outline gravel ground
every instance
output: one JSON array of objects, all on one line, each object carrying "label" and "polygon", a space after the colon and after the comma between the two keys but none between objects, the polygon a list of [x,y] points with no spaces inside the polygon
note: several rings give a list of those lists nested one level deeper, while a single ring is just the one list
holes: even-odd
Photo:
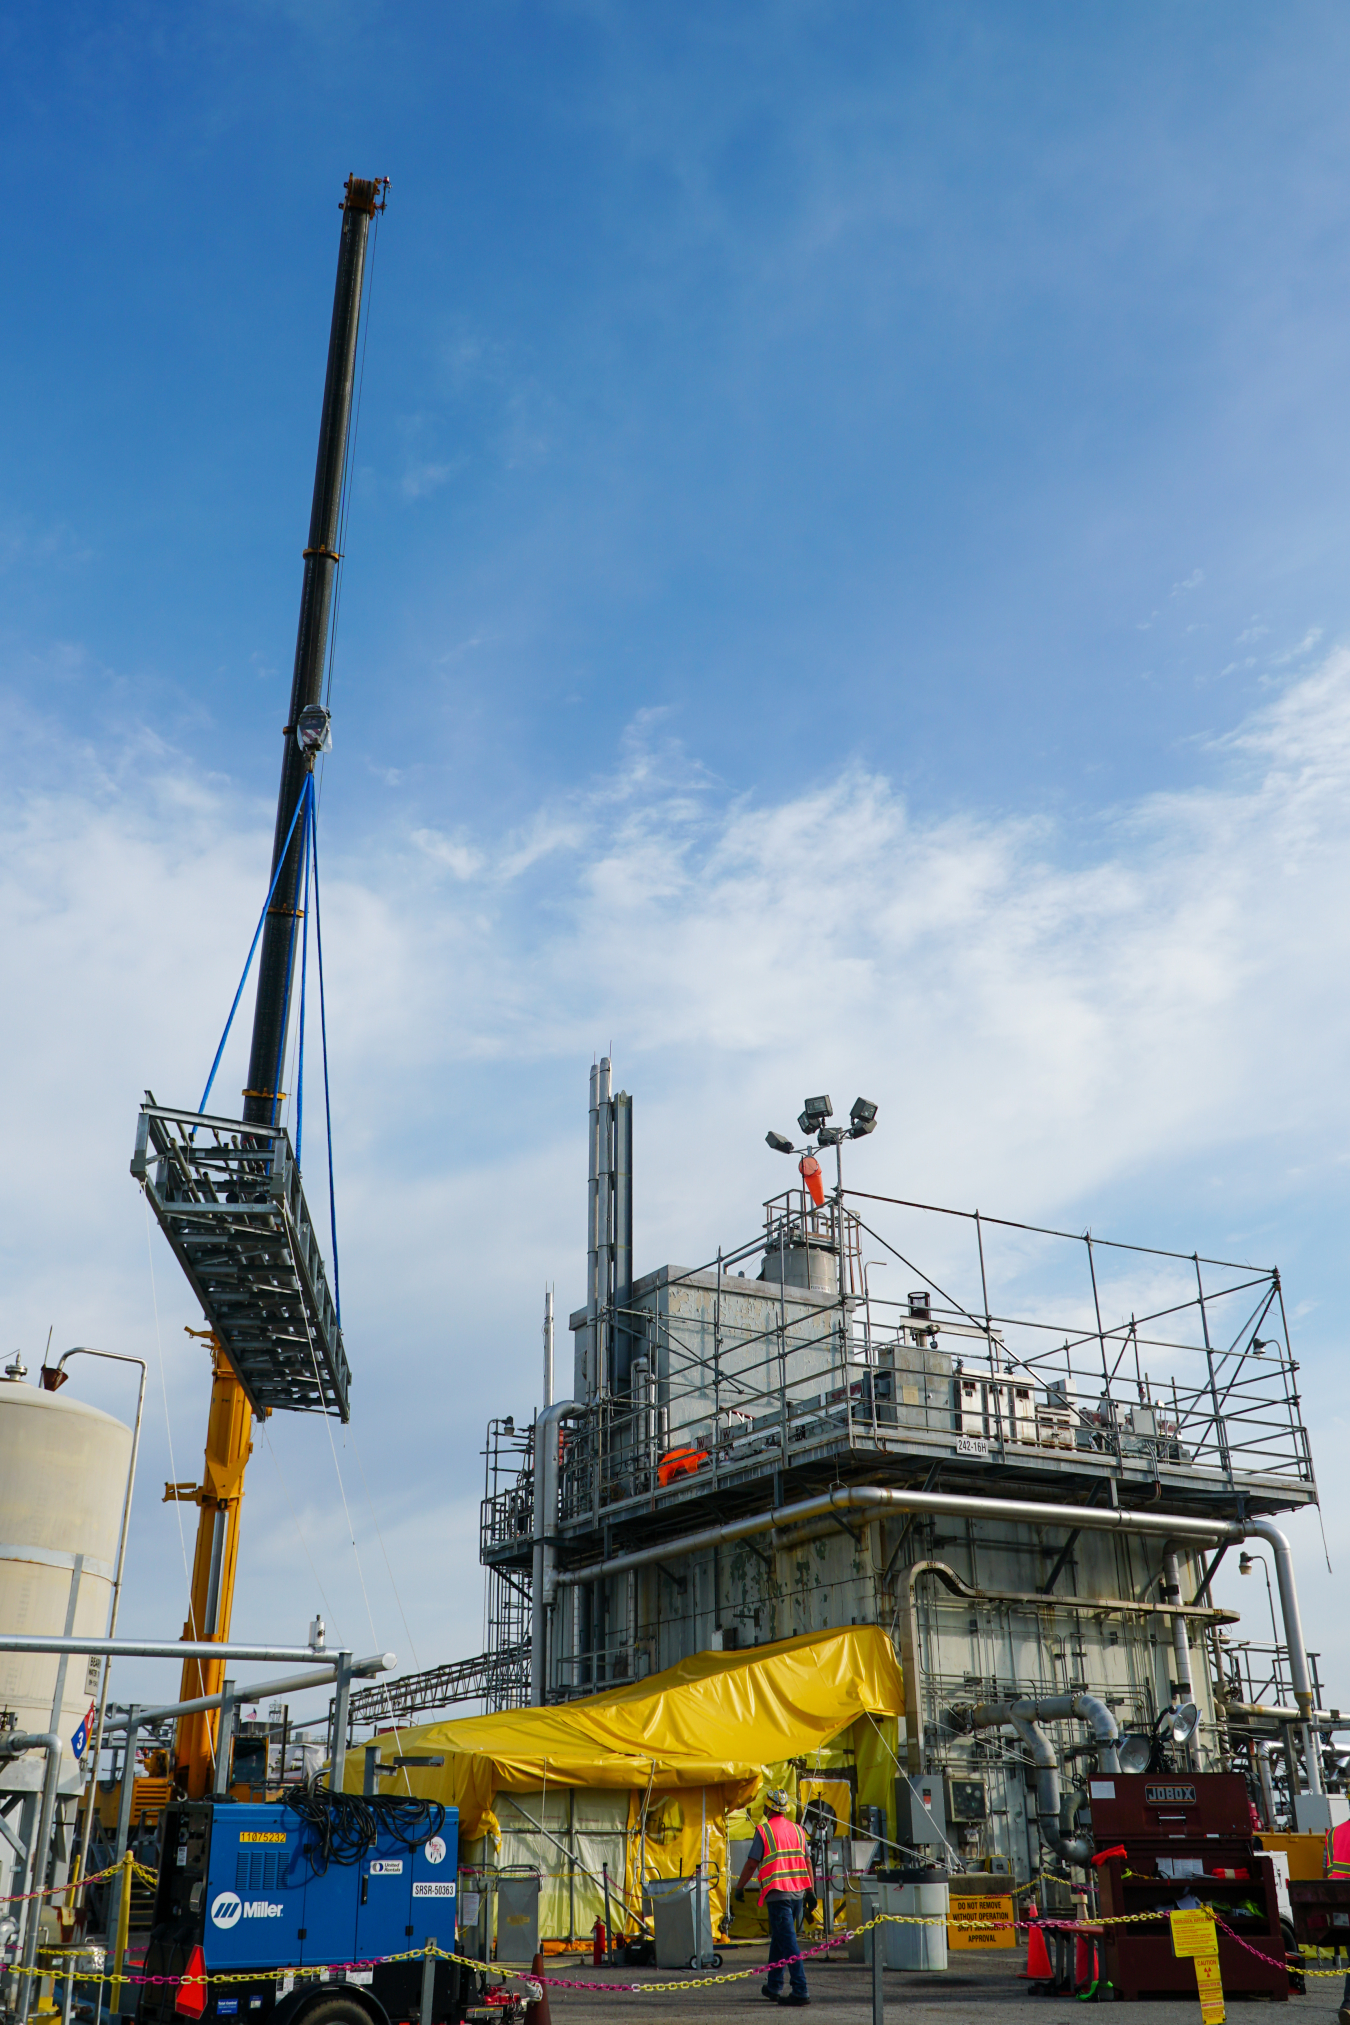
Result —
[{"label": "gravel ground", "polygon": [[[697,1990],[652,1990],[639,1994],[621,1987],[626,1982],[678,1984],[680,1971],[595,1969],[589,1964],[551,1957],[547,1965],[548,1974],[616,1986],[613,1993],[550,1989],[550,2006],[555,2025],[595,2025],[634,2014],[699,2017],[714,2025],[734,2017],[743,2021],[773,2015],[761,1997],[759,1977]],[[994,2006],[1033,2015],[1069,2011],[1073,2000],[1033,1994],[1019,1976],[1024,1950],[991,1955],[963,1957],[942,1975],[887,1970],[884,1981],[887,2017],[910,2025],[956,2025],[967,2019],[986,2018]],[[832,1960],[808,1968],[812,2010],[827,2013],[831,2025],[871,2025],[871,1979],[868,1967]],[[1343,1986],[1341,1977],[1309,1978],[1307,1995],[1291,1997],[1287,2025],[1334,2025]],[[1140,2019],[1142,2025],[1200,2025],[1198,1997],[1185,2001],[1156,2000],[1112,2007],[1112,2020]],[[726,1969],[756,1958],[750,1949],[724,1949]],[[1252,2002],[1230,1998],[1229,2017],[1254,2013]]]}]

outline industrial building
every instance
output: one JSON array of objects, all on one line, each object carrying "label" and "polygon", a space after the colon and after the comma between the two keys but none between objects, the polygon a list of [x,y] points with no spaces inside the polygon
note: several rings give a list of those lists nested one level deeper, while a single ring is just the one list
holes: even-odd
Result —
[{"label": "industrial building", "polygon": [[[477,1678],[491,1705],[557,1702],[660,1671],[695,1653],[751,1648],[826,1628],[875,1624],[889,1633],[902,1664],[905,1698],[887,1838],[909,1846],[941,1839],[960,1861],[1038,1872],[1044,1835],[1024,1738],[976,1718],[977,1705],[1083,1695],[1109,1709],[1120,1732],[1149,1735],[1167,1708],[1194,1701],[1199,1719],[1184,1752],[1194,1770],[1235,1768],[1276,1780],[1281,1807],[1306,1831],[1340,1817],[1338,1764],[1304,1644],[1289,1552],[1274,1518],[1317,1499],[1278,1271],[1065,1233],[905,1200],[883,1192],[884,1140],[870,1139],[876,1108],[860,1101],[840,1128],[826,1099],[810,1099],[800,1121],[806,1146],[770,1134],[771,1147],[802,1156],[791,1186],[769,1197],[752,1225],[698,1263],[635,1271],[633,1106],[604,1059],[591,1073],[587,1301],[571,1315],[572,1397],[553,1397],[551,1339],[539,1412],[491,1423],[481,1539],[493,1640]],[[1244,1700],[1210,1583],[1229,1546],[1258,1536],[1278,1578],[1292,1704],[1275,1711]],[[1096,1751],[1085,1710],[1056,1724],[1067,1836]],[[916,1778],[942,1797],[931,1818],[914,1801]],[[1262,1725],[1284,1745],[1275,1760],[1255,1749]]]}]

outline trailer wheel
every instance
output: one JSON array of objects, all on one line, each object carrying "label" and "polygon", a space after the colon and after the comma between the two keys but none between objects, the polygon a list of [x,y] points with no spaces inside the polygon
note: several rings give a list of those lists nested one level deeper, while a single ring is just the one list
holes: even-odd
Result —
[{"label": "trailer wheel", "polygon": [[301,2014],[301,2025],[372,2025],[372,2013],[358,2000],[344,1996],[335,1996],[320,2000]]}]

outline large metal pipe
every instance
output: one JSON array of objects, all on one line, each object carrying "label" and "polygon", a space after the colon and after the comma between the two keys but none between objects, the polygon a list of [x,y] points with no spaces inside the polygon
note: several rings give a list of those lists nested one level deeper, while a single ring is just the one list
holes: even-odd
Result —
[{"label": "large metal pipe", "polygon": [[347,178],[308,542],[303,555],[304,569],[288,722],[284,730],[283,758],[271,868],[276,884],[264,927],[243,1118],[250,1123],[274,1125],[280,1116],[280,1083],[292,994],[293,962],[303,844],[302,825],[291,826],[313,757],[300,749],[295,730],[303,709],[320,703],[338,563],[337,541],[353,397],[357,338],[369,227],[377,209],[383,208],[382,181]]},{"label": "large metal pipe", "polygon": [[1243,1537],[1258,1536],[1268,1543],[1273,1550],[1288,1652],[1293,1693],[1300,1712],[1305,1761],[1310,1792],[1321,1795],[1324,1791],[1319,1744],[1312,1723],[1314,1712],[1314,1692],[1304,1639],[1290,1544],[1286,1535],[1267,1518],[1244,1520],[1241,1529]]},{"label": "large metal pipe", "polygon": [[[234,1702],[249,1703],[287,1693],[297,1693],[313,1687],[331,1686],[337,1677],[339,1655],[334,1654],[332,1664],[324,1668],[240,1686],[233,1695]],[[153,1708],[138,1709],[137,1724],[144,1726],[186,1714],[210,1711],[221,1707],[225,1699],[223,1692]],[[396,1657],[392,1652],[367,1657],[353,1663],[351,1672],[352,1678],[366,1678],[394,1668]],[[106,1733],[114,1736],[127,1727],[127,1719],[115,1719],[108,1723]]]},{"label": "large metal pipe", "polygon": [[[1184,1618],[1174,1615],[1172,1619],[1172,1635],[1176,1676],[1175,1687],[1181,1699],[1189,1700],[1191,1691],[1189,1642]],[[1170,1548],[1163,1553],[1164,1601],[1168,1603],[1181,1603],[1180,1571],[1176,1553]]]},{"label": "large metal pipe", "polygon": [[542,1706],[545,1699],[546,1671],[550,1621],[556,1594],[556,1530],[558,1505],[559,1431],[562,1421],[582,1410],[576,1402],[565,1400],[546,1407],[536,1419],[534,1433],[533,1574],[531,1600],[531,1706]]},{"label": "large metal pipe", "polygon": [[[83,1635],[67,1637],[0,1632],[0,1650],[51,1655],[70,1654],[173,1659],[208,1658],[271,1662],[312,1662],[328,1657],[323,1651],[312,1647],[283,1647],[187,1640],[174,1642],[90,1637]],[[388,1664],[395,1664],[395,1656],[388,1655]]]},{"label": "large metal pipe", "polygon": [[22,1954],[23,1973],[18,1994],[17,2015],[20,2025],[28,2017],[36,1978],[35,1971],[40,1928],[41,1892],[45,1885],[50,1852],[63,1740],[57,1733],[10,1733],[0,1739],[0,1760],[6,1760],[31,1750],[45,1750],[46,1760],[37,1827],[34,1833],[30,1864],[19,1891],[29,1890]]},{"label": "large metal pipe", "polygon": [[1068,1861],[1085,1867],[1091,1860],[1095,1846],[1091,1837],[1071,1837],[1065,1833],[1060,1817],[1061,1801],[1058,1760],[1052,1744],[1039,1727],[1041,1721],[1063,1720],[1071,1717],[1090,1722],[1097,1742],[1099,1770],[1107,1774],[1119,1772],[1117,1725],[1107,1706],[1093,1695],[1082,1694],[977,1704],[970,1714],[974,1728],[1012,1726],[1030,1749],[1036,1769],[1038,1818],[1043,1841]]},{"label": "large metal pipe", "polygon": [[1229,1521],[1169,1516],[1155,1512],[1052,1504],[977,1495],[870,1486],[843,1487],[803,1500],[577,1567],[558,1571],[556,1579],[560,1585],[584,1583],[680,1554],[698,1552],[813,1519],[855,1510],[878,1516],[892,1511],[1127,1533],[1207,1544],[1242,1538],[1242,1529]]}]

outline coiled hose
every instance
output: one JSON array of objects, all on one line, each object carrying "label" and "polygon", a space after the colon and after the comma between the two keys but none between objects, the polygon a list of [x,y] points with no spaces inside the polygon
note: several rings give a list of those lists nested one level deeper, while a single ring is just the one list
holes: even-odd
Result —
[{"label": "coiled hose", "polygon": [[285,1804],[299,1815],[309,1831],[305,1842],[306,1855],[317,1874],[326,1871],[330,1863],[342,1866],[357,1863],[381,1835],[411,1850],[440,1832],[446,1818],[444,1805],[412,1796],[383,1795],[369,1798],[330,1789],[317,1775],[285,1792]]}]

